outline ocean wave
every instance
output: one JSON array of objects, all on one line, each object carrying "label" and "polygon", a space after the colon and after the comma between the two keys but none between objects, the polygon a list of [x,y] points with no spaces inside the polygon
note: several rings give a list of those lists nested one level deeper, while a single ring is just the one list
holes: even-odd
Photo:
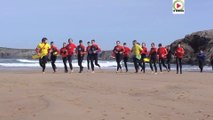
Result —
[{"label": "ocean wave", "polygon": [[[0,67],[17,68],[35,68],[40,67],[39,62],[38,60],[21,59],[0,59]],[[118,64],[114,61],[105,61],[99,60],[99,63],[102,68],[112,68],[114,69],[117,65]],[[199,71],[199,67],[195,65],[183,65],[183,70],[186,71]],[[58,59],[56,62],[56,66],[59,68],[63,68],[64,66],[62,60]],[[73,65],[73,67],[80,67],[78,66],[78,62],[76,59],[72,61]],[[212,71],[212,68],[209,66],[205,66],[204,69],[204,71]],[[128,67],[131,69],[134,69],[134,67],[133,63],[128,63]],[[171,69],[175,71],[176,70],[176,66],[177,65],[173,64],[171,65]],[[87,66],[87,62],[85,59],[82,64],[86,69]],[[51,67],[51,62],[48,62],[46,66],[49,67]],[[150,70],[149,64],[146,64],[146,69],[149,70]],[[123,63],[122,61],[122,66],[124,66]],[[68,66],[68,61],[67,64]],[[97,67],[96,65],[95,67]]]},{"label": "ocean wave", "polygon": [[[0,66],[7,67],[40,67],[39,62],[38,60],[34,60],[22,59],[16,59],[14,60],[9,60],[11,61],[6,60],[2,60],[1,59]],[[100,66],[105,68],[110,67],[116,67],[117,63],[116,65],[116,62],[112,61],[99,61],[99,64],[102,65]],[[63,60],[57,60],[56,62],[56,66],[58,67],[62,67],[60,68],[64,67],[64,65],[62,61]],[[80,67],[78,66],[78,62],[77,60],[73,60],[72,63],[73,63],[73,67]],[[85,67],[87,67],[87,62],[85,59],[82,64]],[[47,65],[47,67],[51,67],[51,62],[48,62]],[[68,61],[67,64],[68,66]]]},{"label": "ocean wave", "polygon": [[38,63],[38,60],[34,60],[22,59],[16,59],[16,61],[23,63]]}]

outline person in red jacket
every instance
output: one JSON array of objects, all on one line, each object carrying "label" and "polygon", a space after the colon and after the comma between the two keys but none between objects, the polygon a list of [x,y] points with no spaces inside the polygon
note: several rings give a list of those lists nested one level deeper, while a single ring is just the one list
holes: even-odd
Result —
[{"label": "person in red jacket", "polygon": [[90,66],[91,58],[91,54],[92,54],[90,50],[91,44],[88,40],[87,45],[88,45],[86,49],[87,55],[87,66],[88,70],[90,70]]},{"label": "person in red jacket", "polygon": [[152,72],[153,72],[153,68],[152,64],[154,64],[155,74],[157,74],[157,68],[156,64],[157,58],[157,48],[156,48],[154,43],[151,43],[151,48],[149,53],[150,63],[150,67]]},{"label": "person in red jacket", "polygon": [[122,72],[122,68],[120,63],[122,59],[122,57],[124,50],[123,46],[120,45],[120,41],[116,41],[116,45],[113,50],[114,55],[115,55],[117,66],[117,72],[119,72],[119,68]]},{"label": "person in red jacket", "polygon": [[57,60],[57,56],[59,53],[60,52],[56,46],[55,46],[53,41],[49,44],[51,45],[50,52],[50,57],[51,63],[54,73],[55,73],[57,68],[55,64],[56,60]]},{"label": "person in red jacket", "polygon": [[[158,48],[158,52],[157,52],[159,57],[159,68],[160,68],[160,72],[162,72],[162,65],[163,65],[163,67],[165,67],[168,72],[168,69],[165,63],[165,59],[166,59],[167,54],[169,53],[168,53],[166,48],[162,46],[161,42],[158,46],[160,48]],[[161,65],[161,64],[163,64]]]},{"label": "person in red jacket", "polygon": [[68,57],[68,52],[66,43],[64,41],[63,46],[60,50],[60,54],[62,57],[62,58],[64,65],[65,73],[68,73],[67,63]]},{"label": "person in red jacket", "polygon": [[181,47],[181,43],[179,43],[178,46],[175,51],[176,61],[176,69],[177,73],[176,71],[177,75],[179,72],[179,68],[180,70],[180,74],[182,74],[182,59],[184,55],[184,50],[182,46]]},{"label": "person in red jacket", "polygon": [[132,50],[128,47],[127,47],[126,43],[123,43],[124,50],[123,55],[124,67],[125,65],[126,72],[128,72],[128,68],[127,64],[131,51]]},{"label": "person in red jacket", "polygon": [[73,56],[75,52],[76,46],[73,42],[73,41],[70,37],[68,40],[68,44],[69,43],[66,47],[68,51],[68,61],[70,68],[71,72],[73,72],[73,68],[72,63]]},{"label": "person in red jacket", "polygon": [[95,65],[99,67],[100,70],[101,67],[98,63],[98,53],[102,52],[101,51],[100,47],[95,43],[95,40],[91,40],[91,44],[92,44],[89,50],[91,53],[91,63],[92,73],[94,73],[94,62],[95,60]]},{"label": "person in red jacket", "polygon": [[145,72],[145,66],[146,68],[144,58],[146,58],[148,53],[147,46],[146,48],[146,43],[143,42],[142,45],[142,50],[141,54],[142,58],[141,57],[142,63],[142,67],[141,72],[142,70],[144,74]]},{"label": "person in red jacket", "polygon": [[82,73],[83,69],[82,63],[84,58],[85,52],[85,46],[83,45],[83,41],[81,40],[79,40],[79,44],[76,49],[76,52],[78,60],[78,64],[80,68],[79,74],[80,73]]}]

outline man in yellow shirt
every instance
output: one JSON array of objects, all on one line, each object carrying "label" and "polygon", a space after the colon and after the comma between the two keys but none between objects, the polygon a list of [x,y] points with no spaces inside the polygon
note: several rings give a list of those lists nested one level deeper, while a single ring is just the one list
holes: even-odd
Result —
[{"label": "man in yellow shirt", "polygon": [[136,72],[137,73],[138,73],[139,65],[138,65],[141,59],[141,53],[142,49],[140,45],[139,46],[137,40],[134,40],[133,43],[132,51],[133,55],[133,59],[134,65]]},{"label": "man in yellow shirt", "polygon": [[39,43],[36,49],[36,53],[40,56],[39,61],[39,63],[42,68],[42,72],[45,73],[46,64],[48,60],[49,51],[50,49],[50,45],[47,43],[48,39],[46,38],[42,38],[42,39],[41,43]]}]

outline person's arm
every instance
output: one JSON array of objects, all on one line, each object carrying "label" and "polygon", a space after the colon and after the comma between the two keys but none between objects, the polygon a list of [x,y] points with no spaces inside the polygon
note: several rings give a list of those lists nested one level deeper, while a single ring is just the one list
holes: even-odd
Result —
[{"label": "person's arm", "polygon": [[156,47],[156,50],[155,50],[158,55],[160,54],[160,48],[157,49]]},{"label": "person's arm", "polygon": [[128,54],[128,50],[127,52],[126,50],[123,46],[123,55],[124,53]]},{"label": "person's arm", "polygon": [[121,46],[121,54],[124,53],[125,50],[123,46]]},{"label": "person's arm", "polygon": [[200,58],[200,54],[198,52],[197,57],[198,61]]},{"label": "person's arm", "polygon": [[48,51],[48,55],[49,54],[51,50],[51,46],[48,44],[46,44],[48,49],[47,53]]},{"label": "person's arm", "polygon": [[78,52],[77,50],[78,48],[79,47],[74,44],[72,44],[73,50],[72,48],[73,52],[72,50],[74,56],[76,56]]},{"label": "person's arm", "polygon": [[213,53],[210,57],[210,60],[213,60]]},{"label": "person's arm", "polygon": [[178,49],[177,47],[174,52],[174,56],[177,57],[177,53]]},{"label": "person's arm", "polygon": [[60,55],[62,55],[62,47],[60,50]]},{"label": "person's arm", "polygon": [[131,52],[131,54],[134,50],[133,51],[134,47],[132,47]]},{"label": "person's arm", "polygon": [[98,53],[101,52],[101,48],[97,45],[97,51]]},{"label": "person's arm", "polygon": [[118,53],[116,51],[116,46],[114,47],[112,53],[113,51],[113,55],[114,54]]},{"label": "person's arm", "polygon": [[60,51],[55,45],[55,49],[58,55],[59,55]]},{"label": "person's arm", "polygon": [[151,57],[152,52],[152,48],[151,48],[149,53],[148,56],[149,57]]},{"label": "person's arm", "polygon": [[77,55],[78,54],[78,50],[80,46],[78,46],[74,49],[74,53]]},{"label": "person's arm", "polygon": [[183,47],[182,49],[182,53],[184,56],[185,52],[185,51]]},{"label": "person's arm", "polygon": [[86,53],[86,49],[84,45],[83,47],[83,55],[87,54]]},{"label": "person's arm", "polygon": [[86,47],[86,52],[90,51],[89,50],[89,46]]},{"label": "person's arm", "polygon": [[74,44],[72,44],[71,47],[73,47],[73,50],[76,50],[78,46],[77,46]]},{"label": "person's arm", "polygon": [[40,46],[38,44],[35,50],[38,55],[40,52]]},{"label": "person's arm", "polygon": [[164,48],[165,50],[165,56],[169,55],[168,54],[168,52],[166,48]]},{"label": "person's arm", "polygon": [[131,50],[128,46],[127,48],[128,50],[127,54],[130,55],[131,54]]},{"label": "person's arm", "polygon": [[140,45],[139,47],[140,53],[144,50],[143,49]]}]

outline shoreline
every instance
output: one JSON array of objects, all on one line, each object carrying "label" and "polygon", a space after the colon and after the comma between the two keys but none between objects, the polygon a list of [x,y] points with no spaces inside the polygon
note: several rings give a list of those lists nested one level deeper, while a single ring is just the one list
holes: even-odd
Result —
[{"label": "shoreline", "polygon": [[[0,66],[0,71],[19,71],[17,70],[24,71],[36,71],[34,72],[39,71],[40,73],[41,69],[40,67],[4,67]],[[112,71],[112,72],[116,72],[116,67],[107,67],[101,68],[101,69],[100,71],[98,67],[95,67],[95,71],[107,72]],[[185,67],[185,69],[183,66],[183,72],[189,72],[200,73],[200,71],[198,67],[199,66],[192,66],[196,68],[190,69],[189,69]],[[204,69],[202,73],[213,73],[211,66],[204,66]],[[164,69],[163,68],[163,73],[171,73],[176,72],[176,69],[173,67],[172,67],[170,72],[168,72]],[[64,69],[65,68],[60,67],[56,70],[59,70],[55,73],[63,73]],[[46,69],[47,73],[49,73],[53,72],[52,68],[48,66]],[[135,71],[133,67],[129,67],[129,71],[126,73],[130,73],[134,73]],[[79,70],[79,67],[75,67],[73,68],[75,72],[76,74]],[[88,71],[86,67],[85,66],[82,74],[87,73],[88,73]],[[151,72],[150,67],[149,69],[149,65],[146,71]],[[123,70],[122,73],[125,73],[127,72],[125,72],[125,68],[121,69]],[[143,73],[139,71],[140,72],[136,74],[143,74]],[[158,72],[160,75],[159,69]]]}]

